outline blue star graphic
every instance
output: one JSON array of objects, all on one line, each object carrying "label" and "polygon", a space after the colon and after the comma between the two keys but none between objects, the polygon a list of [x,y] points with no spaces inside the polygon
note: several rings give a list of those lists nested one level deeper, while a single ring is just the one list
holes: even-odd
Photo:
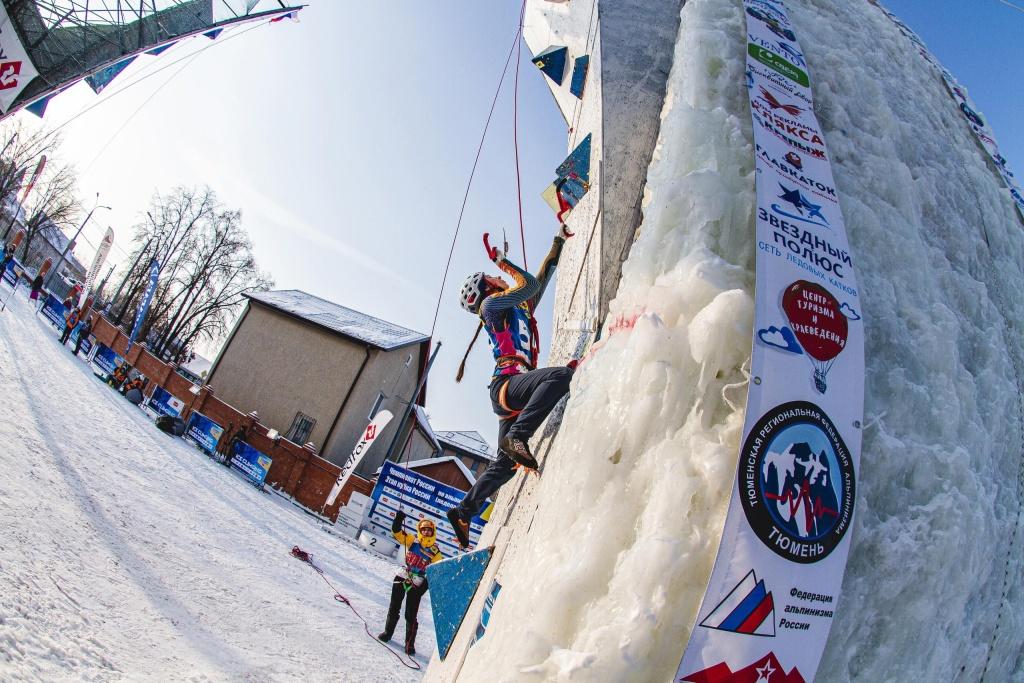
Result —
[{"label": "blue star graphic", "polygon": [[806,202],[801,195],[798,189],[790,190],[780,183],[783,193],[779,198],[793,205],[796,211],[801,215],[803,215],[803,209]]}]

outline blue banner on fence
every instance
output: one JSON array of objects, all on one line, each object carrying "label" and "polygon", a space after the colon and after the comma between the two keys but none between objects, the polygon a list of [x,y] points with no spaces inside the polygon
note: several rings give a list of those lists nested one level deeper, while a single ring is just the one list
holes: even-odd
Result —
[{"label": "blue banner on fence", "polygon": [[209,455],[213,455],[218,441],[224,430],[220,425],[198,412],[192,412],[188,422],[185,437],[192,441]]},{"label": "blue banner on fence", "polygon": [[0,276],[5,281],[13,287],[17,281],[17,279],[23,271],[21,264],[17,260],[12,258],[7,264]]},{"label": "blue banner on fence", "polygon": [[[447,510],[461,503],[466,493],[409,469],[385,461],[371,496],[373,502],[369,515],[369,524],[373,533],[388,538],[392,536],[391,525],[399,507],[408,514],[405,531],[415,534],[415,526],[420,518],[428,518],[434,521],[437,531],[437,540],[443,554],[449,558],[459,552],[453,529],[446,516]],[[472,520],[470,534],[471,543],[475,546],[486,520],[477,517]]]},{"label": "blue banner on fence", "polygon": [[105,373],[110,374],[120,365],[124,362],[124,359],[111,349],[99,342],[97,350],[92,362]]},{"label": "blue banner on fence", "polygon": [[184,401],[177,398],[158,385],[154,390],[148,402],[148,406],[160,414],[173,417],[179,417],[184,407]]},{"label": "blue banner on fence", "polygon": [[[84,339],[83,339],[80,345],[79,351],[88,355],[92,347],[92,339],[88,336]],[[79,328],[76,326],[69,338],[70,343],[73,345],[78,343],[79,333]]]},{"label": "blue banner on fence", "polygon": [[235,441],[231,466],[239,470],[257,486],[262,486],[269,471],[272,461],[271,457],[265,454],[243,441]]},{"label": "blue banner on fence", "polygon": [[67,311],[60,300],[50,293],[46,293],[46,299],[41,313],[58,329],[63,329],[66,321],[64,317]]}]

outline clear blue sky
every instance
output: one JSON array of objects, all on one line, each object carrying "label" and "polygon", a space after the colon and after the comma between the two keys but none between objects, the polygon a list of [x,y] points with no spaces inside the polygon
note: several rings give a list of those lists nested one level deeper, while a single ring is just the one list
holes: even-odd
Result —
[{"label": "clear blue sky", "polygon": [[[484,120],[517,23],[519,2],[361,3],[311,0],[299,23],[266,24],[234,39],[245,27],[226,33],[166,86],[161,85],[179,69],[175,65],[77,118],[65,128],[67,157],[81,170],[82,197],[97,193],[115,211],[99,212],[84,234],[95,244],[108,224],[116,230],[113,258],[121,261],[129,247],[129,227],[143,214],[152,193],[181,184],[209,183],[227,206],[241,209],[260,264],[273,275],[279,288],[297,288],[420,331],[428,332],[456,217]],[[481,232],[507,229],[511,242],[519,241],[509,86],[496,113],[467,209],[436,331],[444,346],[431,379],[428,406],[437,429],[476,429],[493,441],[497,427],[484,389],[491,369],[486,344],[478,341],[465,381],[455,386],[452,377],[476,323],[456,305],[455,294],[466,273],[487,268],[480,241]],[[938,58],[965,84],[992,125],[1011,167],[1024,174],[1024,90],[1020,86],[1024,55],[1019,46],[1024,14],[995,1],[891,0],[886,5],[917,30]],[[520,79],[520,155],[529,264],[538,265],[557,224],[539,195],[566,154],[566,126],[524,45]],[[141,56],[106,92],[212,43],[200,36],[155,58]],[[51,102],[45,123],[62,123],[99,99],[82,83]],[[549,342],[550,300],[541,312],[543,343]],[[77,253],[87,261],[93,250],[85,244]]]}]

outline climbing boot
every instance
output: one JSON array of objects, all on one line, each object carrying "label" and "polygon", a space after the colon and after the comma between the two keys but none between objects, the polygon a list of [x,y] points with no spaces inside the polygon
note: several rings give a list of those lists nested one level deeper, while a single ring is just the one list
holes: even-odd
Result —
[{"label": "climbing boot", "polygon": [[461,519],[456,508],[451,508],[446,515],[453,528],[460,547],[464,550],[468,549],[470,545],[470,536],[469,538],[470,527],[469,523]]},{"label": "climbing boot", "polygon": [[406,621],[406,628],[405,653],[410,656],[414,656],[416,654],[415,649],[415,640],[418,628],[418,622],[414,621]]},{"label": "climbing boot", "polygon": [[502,439],[499,445],[499,449],[520,466],[529,470],[537,471],[540,466],[530,451],[526,441],[517,437],[509,435]]}]

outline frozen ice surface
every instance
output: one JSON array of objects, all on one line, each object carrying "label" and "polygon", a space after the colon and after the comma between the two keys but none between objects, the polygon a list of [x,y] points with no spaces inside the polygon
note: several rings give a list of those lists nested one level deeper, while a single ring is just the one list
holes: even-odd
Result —
[{"label": "frozen ice surface", "polygon": [[[787,4],[805,52],[861,285],[867,334],[865,426],[853,544],[832,633],[817,678],[824,681],[1024,680],[1024,540],[1019,529],[1022,446],[1021,372],[1024,368],[1024,226],[937,74],[887,19],[868,2],[793,0]],[[745,23],[740,0],[689,0],[684,6],[658,148],[650,168],[642,229],[626,263],[601,346],[577,373],[565,418],[535,496],[539,502],[524,551],[506,561],[503,588],[484,638],[470,649],[460,681],[670,681],[689,634],[715,558],[734,475],[745,401],[744,366],[750,355],[754,257],[752,132],[743,75]]]},{"label": "frozen ice surface", "polygon": [[[276,495],[265,495],[185,443],[159,432],[148,417],[95,378],[86,365],[57,344],[57,331],[34,311],[20,290],[0,317],[0,665],[1,681],[417,681],[421,674],[407,670],[363,632],[363,624],[341,603],[316,573],[288,555],[294,544],[310,552],[328,577],[376,631],[382,627],[396,566],[319,530],[313,519]],[[419,651],[429,654],[434,648],[429,601],[420,607]],[[11,291],[4,283],[0,297]]]}]

